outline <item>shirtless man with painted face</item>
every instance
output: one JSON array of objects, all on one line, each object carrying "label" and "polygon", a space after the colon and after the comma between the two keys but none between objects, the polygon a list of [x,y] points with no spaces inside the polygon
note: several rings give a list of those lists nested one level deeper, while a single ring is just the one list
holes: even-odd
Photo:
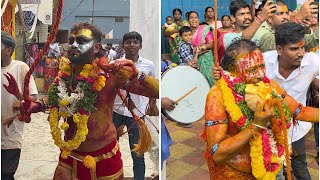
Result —
[{"label": "shirtless man with painted face", "polygon": [[[207,149],[206,156],[209,168],[211,179],[257,179],[261,178],[270,179],[276,179],[277,174],[282,170],[283,162],[286,161],[287,165],[287,169],[290,169],[290,163],[288,143],[288,134],[287,129],[291,124],[291,117],[308,121],[314,122],[319,120],[319,109],[308,107],[304,107],[296,102],[293,98],[285,93],[277,84],[266,77],[266,70],[263,55],[254,42],[248,40],[242,39],[234,42],[229,46],[225,53],[221,66],[226,71],[222,73],[222,77],[210,90],[207,96],[205,111],[205,131],[203,136],[207,143]],[[289,174],[288,179],[291,178]]]},{"label": "shirtless man with painted face", "polygon": [[[63,67],[49,89],[47,102],[42,101],[32,102],[29,112],[37,112],[44,109],[47,103],[50,109],[49,121],[52,135],[56,145],[61,149],[59,160],[53,179],[59,180],[74,179],[123,179],[123,166],[117,140],[117,133],[115,127],[112,122],[112,116],[114,101],[119,89],[125,89],[129,92],[153,98],[158,98],[158,94],[159,84],[157,80],[136,69],[132,61],[126,60],[120,60],[111,64],[104,58],[94,59],[94,55],[99,51],[102,34],[100,30],[94,26],[87,23],[80,23],[73,26],[69,40],[69,45],[68,56],[71,62]],[[143,153],[148,145],[139,142],[137,153]],[[136,121],[141,131],[145,131],[142,120],[137,118]],[[61,129],[65,131],[65,136],[61,138]],[[64,122],[59,127],[59,120],[63,119]]]}]

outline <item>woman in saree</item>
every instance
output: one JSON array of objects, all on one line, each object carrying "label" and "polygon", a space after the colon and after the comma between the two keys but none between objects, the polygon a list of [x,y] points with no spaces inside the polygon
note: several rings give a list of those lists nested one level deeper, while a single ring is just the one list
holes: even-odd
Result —
[{"label": "woman in saree", "polygon": [[49,53],[49,57],[46,59],[45,64],[45,84],[44,89],[47,94],[48,91],[50,86],[53,82],[55,78],[58,74],[59,70],[59,63],[58,59],[55,58],[53,53]]},{"label": "woman in saree", "polygon": [[211,70],[214,64],[214,59],[212,51],[213,45],[213,36],[212,29],[210,26],[206,25],[199,25],[199,17],[197,12],[195,11],[190,11],[188,15],[188,22],[189,22],[192,33],[193,38],[192,40],[192,44],[195,48],[199,48],[198,49],[199,54],[197,62],[200,71],[204,76],[207,80],[210,86],[210,87],[214,84],[214,80],[211,75]]},{"label": "woman in saree", "polygon": [[[177,25],[177,26],[175,30],[171,32],[163,32],[164,37],[171,37],[169,36],[175,33],[178,33],[180,28],[184,26],[189,26],[189,24],[187,20],[183,20],[182,17],[182,13],[181,9],[177,8],[174,8],[172,14],[173,12],[174,21]],[[179,62],[178,61],[178,58],[176,53],[178,44],[179,44],[180,40],[181,40],[179,36],[176,36],[177,43],[176,45],[173,41],[173,46],[177,48],[172,48],[169,46],[167,46],[171,49],[169,49],[171,56],[171,61],[175,63]],[[166,42],[166,45],[168,45],[168,41],[164,41]]]},{"label": "woman in saree", "polygon": [[[212,27],[213,30],[215,27],[215,22],[214,20],[215,16],[215,12],[213,7],[206,7],[204,17],[205,17],[205,21]],[[218,28],[222,27],[222,22],[218,20],[217,21],[217,28],[220,29]]]}]

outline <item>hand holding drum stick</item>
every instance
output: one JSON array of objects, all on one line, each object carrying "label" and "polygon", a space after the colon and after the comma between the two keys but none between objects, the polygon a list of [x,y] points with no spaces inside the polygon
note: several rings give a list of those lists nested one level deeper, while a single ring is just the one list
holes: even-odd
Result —
[{"label": "hand holding drum stick", "polygon": [[196,87],[193,88],[179,98],[175,101],[176,106],[177,105],[179,101],[180,101],[191,93],[196,89],[198,88]]}]

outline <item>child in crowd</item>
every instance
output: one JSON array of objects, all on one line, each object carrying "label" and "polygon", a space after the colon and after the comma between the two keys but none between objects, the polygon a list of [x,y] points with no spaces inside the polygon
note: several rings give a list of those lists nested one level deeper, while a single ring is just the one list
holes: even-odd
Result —
[{"label": "child in crowd", "polygon": [[178,49],[178,53],[177,53],[180,66],[182,64],[187,64],[191,66],[192,67],[197,68],[197,64],[198,52],[199,52],[197,48],[195,50],[191,44],[192,40],[191,27],[185,26],[181,28],[180,27],[179,34],[182,40],[180,41]]},{"label": "child in crowd", "polygon": [[[171,16],[167,16],[166,18],[166,22],[162,28],[165,28],[165,32],[171,32],[171,34],[169,38],[169,44],[173,51],[174,49],[175,51],[175,47],[179,44],[178,43],[176,39],[176,37],[180,34],[176,33],[173,33],[174,30],[177,26],[177,24],[173,22],[173,18]],[[173,46],[172,41],[174,41],[175,45],[176,46]]]}]

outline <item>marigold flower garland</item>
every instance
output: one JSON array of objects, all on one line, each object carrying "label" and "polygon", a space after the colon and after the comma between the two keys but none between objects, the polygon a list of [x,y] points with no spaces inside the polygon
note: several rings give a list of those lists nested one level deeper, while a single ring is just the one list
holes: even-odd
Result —
[{"label": "marigold flower garland", "polygon": [[[280,170],[285,159],[288,161],[288,159],[284,157],[284,148],[289,148],[285,137],[287,134],[282,132],[287,131],[287,126],[286,124],[282,125],[283,122],[287,124],[290,120],[290,112],[287,105],[279,100],[282,96],[278,96],[273,90],[272,95],[275,102],[276,116],[277,117],[273,119],[279,119],[281,123],[273,123],[268,130],[262,130],[261,133],[256,133],[254,138],[250,139],[250,152],[252,171],[253,175],[258,179],[275,179],[276,175]],[[253,119],[253,111],[249,108],[244,99],[245,91],[244,91],[246,84],[242,80],[238,78],[234,78],[228,75],[223,75],[221,79],[218,83],[222,91],[224,103],[224,105],[232,120],[237,126],[239,130],[243,130],[249,125]],[[263,86],[264,87],[270,82],[266,77]],[[274,128],[277,132],[273,132]],[[278,122],[273,120],[272,122]],[[286,149],[286,153],[288,152]]]},{"label": "marigold flower garland", "polygon": [[[50,87],[48,94],[49,100],[48,104],[50,107],[49,122],[52,136],[56,145],[62,150],[61,157],[65,159],[70,155],[71,151],[77,149],[83,141],[84,142],[88,133],[87,123],[91,112],[95,110],[94,103],[96,102],[97,94],[105,85],[106,79],[103,75],[99,75],[100,70],[94,61],[92,64],[85,64],[82,71],[80,73],[76,78],[76,87],[73,91],[69,89],[69,83],[72,79],[71,74],[71,66],[67,64],[63,66],[58,76]],[[72,117],[73,121],[76,125],[77,129],[73,138],[65,142],[61,136],[61,129],[65,131],[69,128],[69,124],[67,122],[67,117]],[[86,156],[83,160],[84,164],[87,168],[95,168],[95,163],[94,158],[90,156]],[[59,129],[59,116],[61,116],[64,120]]]}]

